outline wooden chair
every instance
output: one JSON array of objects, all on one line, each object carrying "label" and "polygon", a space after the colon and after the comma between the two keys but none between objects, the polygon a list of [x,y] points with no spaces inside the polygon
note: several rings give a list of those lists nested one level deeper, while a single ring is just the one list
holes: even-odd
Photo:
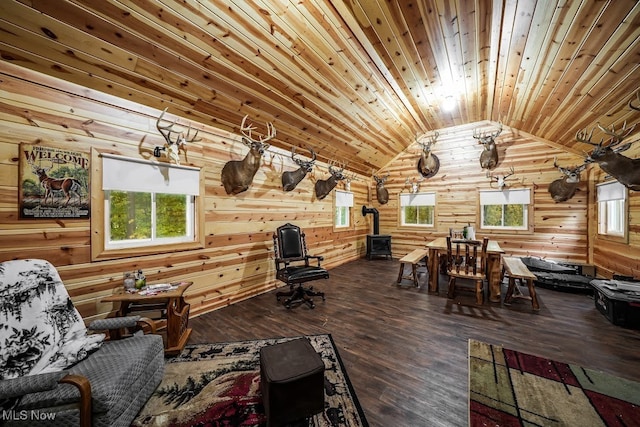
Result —
[{"label": "wooden chair", "polygon": [[[287,309],[299,303],[305,303],[311,308],[315,307],[312,297],[318,296],[325,300],[324,292],[314,291],[312,286],[304,288],[303,284],[310,281],[329,278],[328,271],[320,265],[324,257],[309,255],[307,251],[305,235],[298,226],[288,223],[277,228],[273,236],[275,257],[276,278],[290,286],[288,291],[280,291],[276,293],[277,301],[286,296],[284,304]],[[316,260],[312,264],[310,260]]]},{"label": "wooden chair", "polygon": [[475,285],[476,303],[482,306],[484,298],[483,295],[484,291],[483,284],[486,277],[487,254],[488,238],[485,237],[482,241],[474,240],[465,240],[453,239],[450,235],[447,238],[447,273],[450,278],[448,288],[448,298],[454,298],[457,284],[456,279],[470,279]]},{"label": "wooden chair", "polygon": [[[454,240],[464,240],[464,230],[462,229],[457,230],[453,228],[449,228],[449,236]],[[445,254],[441,254],[439,258],[440,270],[441,274],[447,274],[447,257]]]}]

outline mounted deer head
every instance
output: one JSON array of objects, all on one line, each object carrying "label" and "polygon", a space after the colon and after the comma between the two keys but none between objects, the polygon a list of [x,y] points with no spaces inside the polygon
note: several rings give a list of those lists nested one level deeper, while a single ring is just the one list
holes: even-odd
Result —
[{"label": "mounted deer head", "polygon": [[347,191],[351,191],[350,185],[353,180],[355,180],[356,176],[356,173],[351,173],[353,174],[345,174],[344,185],[344,190]]},{"label": "mounted deer head", "polygon": [[388,191],[384,186],[384,185],[390,175],[388,174],[381,178],[375,175],[372,176],[376,182],[376,197],[378,202],[383,205],[388,203],[389,199],[389,195]]},{"label": "mounted deer head", "polygon": [[420,184],[425,178],[421,176],[421,177],[417,179],[415,178],[409,179],[411,178],[406,178],[405,182],[405,186],[409,186],[410,188],[411,193],[417,193],[419,190]]},{"label": "mounted deer head", "polygon": [[234,160],[228,161],[224,166],[221,173],[221,180],[227,194],[231,194],[235,195],[245,191],[249,188],[260,165],[262,156],[265,150],[271,145],[266,142],[275,137],[276,131],[271,123],[267,123],[267,134],[257,139],[252,138],[252,131],[256,128],[246,124],[247,115],[242,120],[240,128],[242,136],[242,141],[250,150],[242,161]]},{"label": "mounted deer head", "polygon": [[[429,178],[437,174],[440,164],[438,157],[431,151],[432,146],[437,140],[439,134],[436,130],[433,135],[428,136],[424,136],[420,139],[416,138],[416,142],[422,147],[421,158],[418,160],[417,169],[425,178]],[[421,140],[426,140],[426,142],[422,142]]]},{"label": "mounted deer head", "polygon": [[344,169],[344,165],[340,168],[334,168],[335,161],[331,161],[328,166],[329,172],[331,175],[328,179],[324,180],[320,180],[316,181],[315,186],[315,192],[317,199],[321,200],[325,198],[335,187],[339,181],[346,179],[346,177],[343,173]]},{"label": "mounted deer head", "polygon": [[491,170],[495,168],[498,162],[498,153],[495,140],[502,131],[502,124],[500,121],[499,128],[494,132],[480,132],[479,129],[474,129],[473,134],[473,138],[477,139],[478,143],[482,144],[484,148],[480,157],[480,162],[481,168]]},{"label": "mounted deer head", "polygon": [[596,147],[587,155],[586,162],[594,162],[598,164],[602,170],[612,176],[628,188],[635,191],[640,191],[640,158],[636,159],[631,159],[620,154],[631,146],[630,142],[619,147],[618,145],[631,134],[635,127],[627,128],[625,122],[618,133],[612,124],[610,129],[597,125],[600,130],[611,137],[607,145],[603,145],[603,139],[598,144],[591,141],[594,129],[587,133],[587,129],[577,132],[576,137],[577,141],[589,144]]},{"label": "mounted deer head", "polygon": [[554,181],[549,185],[548,190],[555,202],[563,202],[572,198],[576,191],[580,182],[580,174],[587,166],[586,162],[581,165],[567,168],[564,168],[557,165],[557,157],[554,157],[554,165],[564,176]]},{"label": "mounted deer head", "polygon": [[294,171],[282,172],[282,184],[284,191],[291,191],[303,180],[306,175],[312,171],[316,158],[316,154],[310,147],[309,150],[312,158],[308,161],[301,159],[296,156],[296,147],[293,145],[292,150],[291,159],[300,167]]},{"label": "mounted deer head", "polygon": [[506,183],[507,179],[515,174],[513,167],[512,165],[510,168],[510,172],[509,174],[500,176],[501,175],[492,176],[494,175],[488,175],[488,176],[491,180],[490,186],[493,188],[493,183],[495,182],[496,183],[499,190],[503,190],[507,185]]},{"label": "mounted deer head", "polygon": [[[173,127],[176,123],[176,121],[169,124],[161,125],[162,118],[169,107],[166,107],[156,121],[156,126],[158,130],[163,136],[166,142],[163,147],[156,146],[153,153],[155,157],[160,157],[162,152],[164,152],[168,159],[179,165],[180,164],[179,151],[181,148],[186,154],[186,144],[189,143],[199,141],[199,139],[196,139],[198,133],[197,129],[194,135],[190,138],[191,126],[189,126],[186,137],[183,131],[174,130]],[[174,138],[172,140],[172,134],[174,134]]]}]

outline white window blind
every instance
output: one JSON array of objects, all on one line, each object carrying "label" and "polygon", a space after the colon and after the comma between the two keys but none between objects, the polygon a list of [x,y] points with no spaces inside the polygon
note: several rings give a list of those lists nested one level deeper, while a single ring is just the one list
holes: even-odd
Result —
[{"label": "white window blind", "polygon": [[617,181],[612,181],[604,183],[597,185],[597,201],[601,202],[619,200],[626,200],[626,187]]},{"label": "white window blind", "polygon": [[353,207],[354,201],[353,193],[339,190],[335,190],[335,207]]},{"label": "white window blind", "polygon": [[480,191],[480,205],[498,205],[521,204],[530,204],[530,189],[506,189],[502,191]]},{"label": "white window blind", "polygon": [[436,196],[437,195],[433,192],[429,193],[420,193],[404,194],[400,194],[400,203],[401,207],[410,206],[435,206]]},{"label": "white window blind", "polygon": [[108,154],[101,154],[103,174],[103,190],[115,190],[133,192],[176,194],[198,196],[200,187],[199,182],[200,169],[191,167],[152,162]]}]

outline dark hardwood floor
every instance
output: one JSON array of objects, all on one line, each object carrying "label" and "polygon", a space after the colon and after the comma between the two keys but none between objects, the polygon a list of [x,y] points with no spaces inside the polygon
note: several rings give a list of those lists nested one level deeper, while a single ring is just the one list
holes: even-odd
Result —
[{"label": "dark hardwood floor", "polygon": [[510,307],[487,303],[481,307],[474,306],[474,295],[464,295],[453,301],[446,299],[446,277],[441,277],[439,295],[427,293],[424,275],[419,276],[423,285],[419,290],[406,281],[396,286],[399,264],[397,260],[370,260],[362,259],[330,270],[330,279],[316,282],[314,287],[327,293],[326,303],[317,298],[315,310],[302,305],[289,311],[276,301],[274,291],[189,320],[193,331],[189,344],[319,334],[332,334],[360,402],[371,425],[384,427],[417,426],[468,426],[468,375],[467,344],[471,338],[562,361],[574,363],[640,382],[640,331],[614,326],[595,309],[592,296],[584,293],[570,293],[537,287],[541,308],[538,313],[533,313],[529,301],[516,301]]}]

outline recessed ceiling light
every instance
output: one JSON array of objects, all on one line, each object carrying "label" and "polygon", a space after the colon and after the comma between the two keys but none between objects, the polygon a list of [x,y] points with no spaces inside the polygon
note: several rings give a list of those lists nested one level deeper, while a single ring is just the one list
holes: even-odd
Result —
[{"label": "recessed ceiling light", "polygon": [[444,111],[449,112],[453,110],[455,108],[456,104],[454,99],[452,96],[448,96],[443,100],[442,105],[443,112]]}]

